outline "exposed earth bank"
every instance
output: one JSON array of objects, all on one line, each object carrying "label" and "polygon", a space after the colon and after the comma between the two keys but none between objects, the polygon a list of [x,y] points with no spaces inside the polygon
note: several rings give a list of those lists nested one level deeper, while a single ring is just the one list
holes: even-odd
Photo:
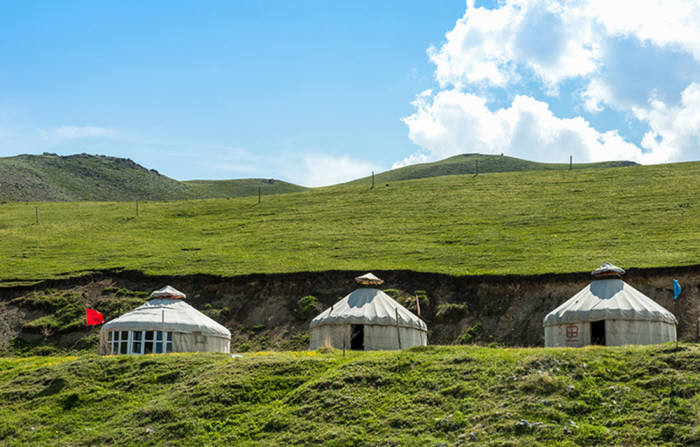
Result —
[{"label": "exposed earth bank", "polygon": [[[190,304],[228,327],[232,333],[231,351],[271,349],[305,349],[308,345],[308,324],[312,317],[356,288],[353,277],[366,272],[344,271],[311,272],[223,277],[204,275],[180,276],[147,276],[134,270],[96,273],[69,279],[43,281],[30,286],[0,286],[0,349],[18,352],[51,353],[57,349],[90,349],[96,345],[98,329],[84,327],[84,307],[93,307],[103,312],[107,321],[137,306],[146,299],[148,292],[168,284],[186,293]],[[380,287],[415,313],[417,296],[420,301],[421,315],[428,323],[430,344],[449,344],[473,342],[528,346],[543,345],[543,316],[591,282],[590,273],[552,274],[529,276],[455,276],[407,271],[373,271],[386,282]],[[700,265],[688,267],[639,269],[630,269],[623,279],[679,316],[679,336],[685,340],[696,340],[700,315]],[[683,287],[683,292],[674,309],[672,279],[677,279]]]}]

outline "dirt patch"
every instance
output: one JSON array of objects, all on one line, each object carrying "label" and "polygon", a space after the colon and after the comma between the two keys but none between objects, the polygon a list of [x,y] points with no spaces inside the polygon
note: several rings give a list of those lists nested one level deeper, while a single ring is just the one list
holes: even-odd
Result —
[{"label": "dirt patch", "polygon": [[[132,270],[91,274],[75,278],[45,281],[29,286],[0,287],[0,347],[5,347],[15,337],[29,338],[32,342],[68,346],[95,334],[83,327],[52,334],[26,336],[27,331],[22,329],[33,321],[57,311],[49,307],[32,307],[29,297],[56,294],[74,297],[84,305],[110,308],[105,318],[109,319],[133,308],[144,293],[169,284],[186,293],[190,304],[226,326],[232,331],[232,350],[265,349],[300,349],[308,345],[308,324],[313,315],[300,315],[298,308],[300,299],[309,295],[316,297],[320,309],[328,307],[355,288],[354,277],[365,272],[337,271],[222,277],[209,275],[173,276],[148,276]],[[420,296],[422,316],[428,323],[430,344],[455,344],[471,328],[480,323],[481,327],[470,341],[511,345],[537,346],[543,344],[542,318],[549,312],[588,284],[591,279],[588,273],[556,274],[529,276],[455,276],[407,271],[374,271],[385,280],[382,289],[394,289],[393,293],[403,304],[415,311],[415,294]],[[624,280],[679,316],[679,334],[682,339],[691,340],[697,336],[697,322],[700,317],[700,266],[651,269],[630,269]],[[683,285],[684,291],[675,308],[672,296],[672,279],[676,279]]]}]

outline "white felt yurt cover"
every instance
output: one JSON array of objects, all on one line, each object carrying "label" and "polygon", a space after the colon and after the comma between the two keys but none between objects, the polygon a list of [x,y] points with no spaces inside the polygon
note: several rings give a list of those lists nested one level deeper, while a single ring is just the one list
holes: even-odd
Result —
[{"label": "white felt yurt cover", "polygon": [[[380,290],[372,288],[361,288],[354,291],[313,319],[310,324],[311,328],[328,324],[353,324],[376,325],[386,325],[412,328],[427,331],[427,326],[420,318]],[[397,322],[397,308],[398,310],[398,325]]]},{"label": "white felt yurt cover", "polygon": [[673,314],[639,291],[620,279],[600,279],[594,281],[571,298],[545,316],[543,323],[545,327],[555,325],[587,321],[608,320],[625,320],[658,321],[677,325],[677,320]]},{"label": "white felt yurt cover", "polygon": [[164,287],[151,293],[151,298],[166,298],[183,299],[187,298],[185,294],[176,289],[168,285]]},{"label": "white felt yurt cover", "polygon": [[195,309],[180,299],[152,299],[135,309],[105,324],[101,330],[105,331],[113,329],[126,330],[161,330],[185,333],[200,332],[204,335],[209,335],[231,339],[230,331],[220,324]]}]

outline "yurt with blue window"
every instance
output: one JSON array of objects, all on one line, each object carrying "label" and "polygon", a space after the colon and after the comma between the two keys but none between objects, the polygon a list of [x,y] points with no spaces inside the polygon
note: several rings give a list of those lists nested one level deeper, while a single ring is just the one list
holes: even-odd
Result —
[{"label": "yurt with blue window", "polygon": [[229,330],[197,310],[185,302],[186,295],[170,286],[167,286],[150,294],[151,299],[139,307],[123,315],[104,324],[100,334],[100,353],[109,355],[124,354],[155,354],[177,352],[216,352],[229,353],[231,335]]},{"label": "yurt with blue window", "polygon": [[606,262],[600,267],[592,272],[593,282],[544,317],[545,347],[578,347],[590,345],[616,346],[633,344],[637,345],[663,343],[676,340],[676,331],[677,321],[674,315],[652,299],[625,282],[620,278],[625,274],[625,270]]}]

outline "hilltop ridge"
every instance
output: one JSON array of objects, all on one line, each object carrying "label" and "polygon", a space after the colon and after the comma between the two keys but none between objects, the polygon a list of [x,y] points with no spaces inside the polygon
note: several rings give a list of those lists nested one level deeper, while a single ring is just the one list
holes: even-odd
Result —
[{"label": "hilltop ridge", "polygon": [[21,201],[85,201],[180,200],[217,197],[222,198],[254,195],[258,193],[258,187],[266,195],[305,190],[304,187],[273,179],[252,179],[197,181],[182,182],[163,175],[154,169],[149,169],[129,159],[102,155],[79,154],[63,156],[44,152],[42,155],[22,155],[0,158],[0,201],[14,202]]},{"label": "hilltop ridge", "polygon": [[[541,163],[504,155],[497,155],[473,153],[465,153],[434,162],[414,164],[382,172],[375,175],[375,182],[385,182],[454,175],[501,172],[567,170],[571,168],[576,169],[601,169],[614,167],[637,166],[638,164],[632,161],[612,161],[589,163],[573,163],[570,167],[570,163]],[[371,177],[366,177],[348,182],[350,184],[371,182]]]}]

